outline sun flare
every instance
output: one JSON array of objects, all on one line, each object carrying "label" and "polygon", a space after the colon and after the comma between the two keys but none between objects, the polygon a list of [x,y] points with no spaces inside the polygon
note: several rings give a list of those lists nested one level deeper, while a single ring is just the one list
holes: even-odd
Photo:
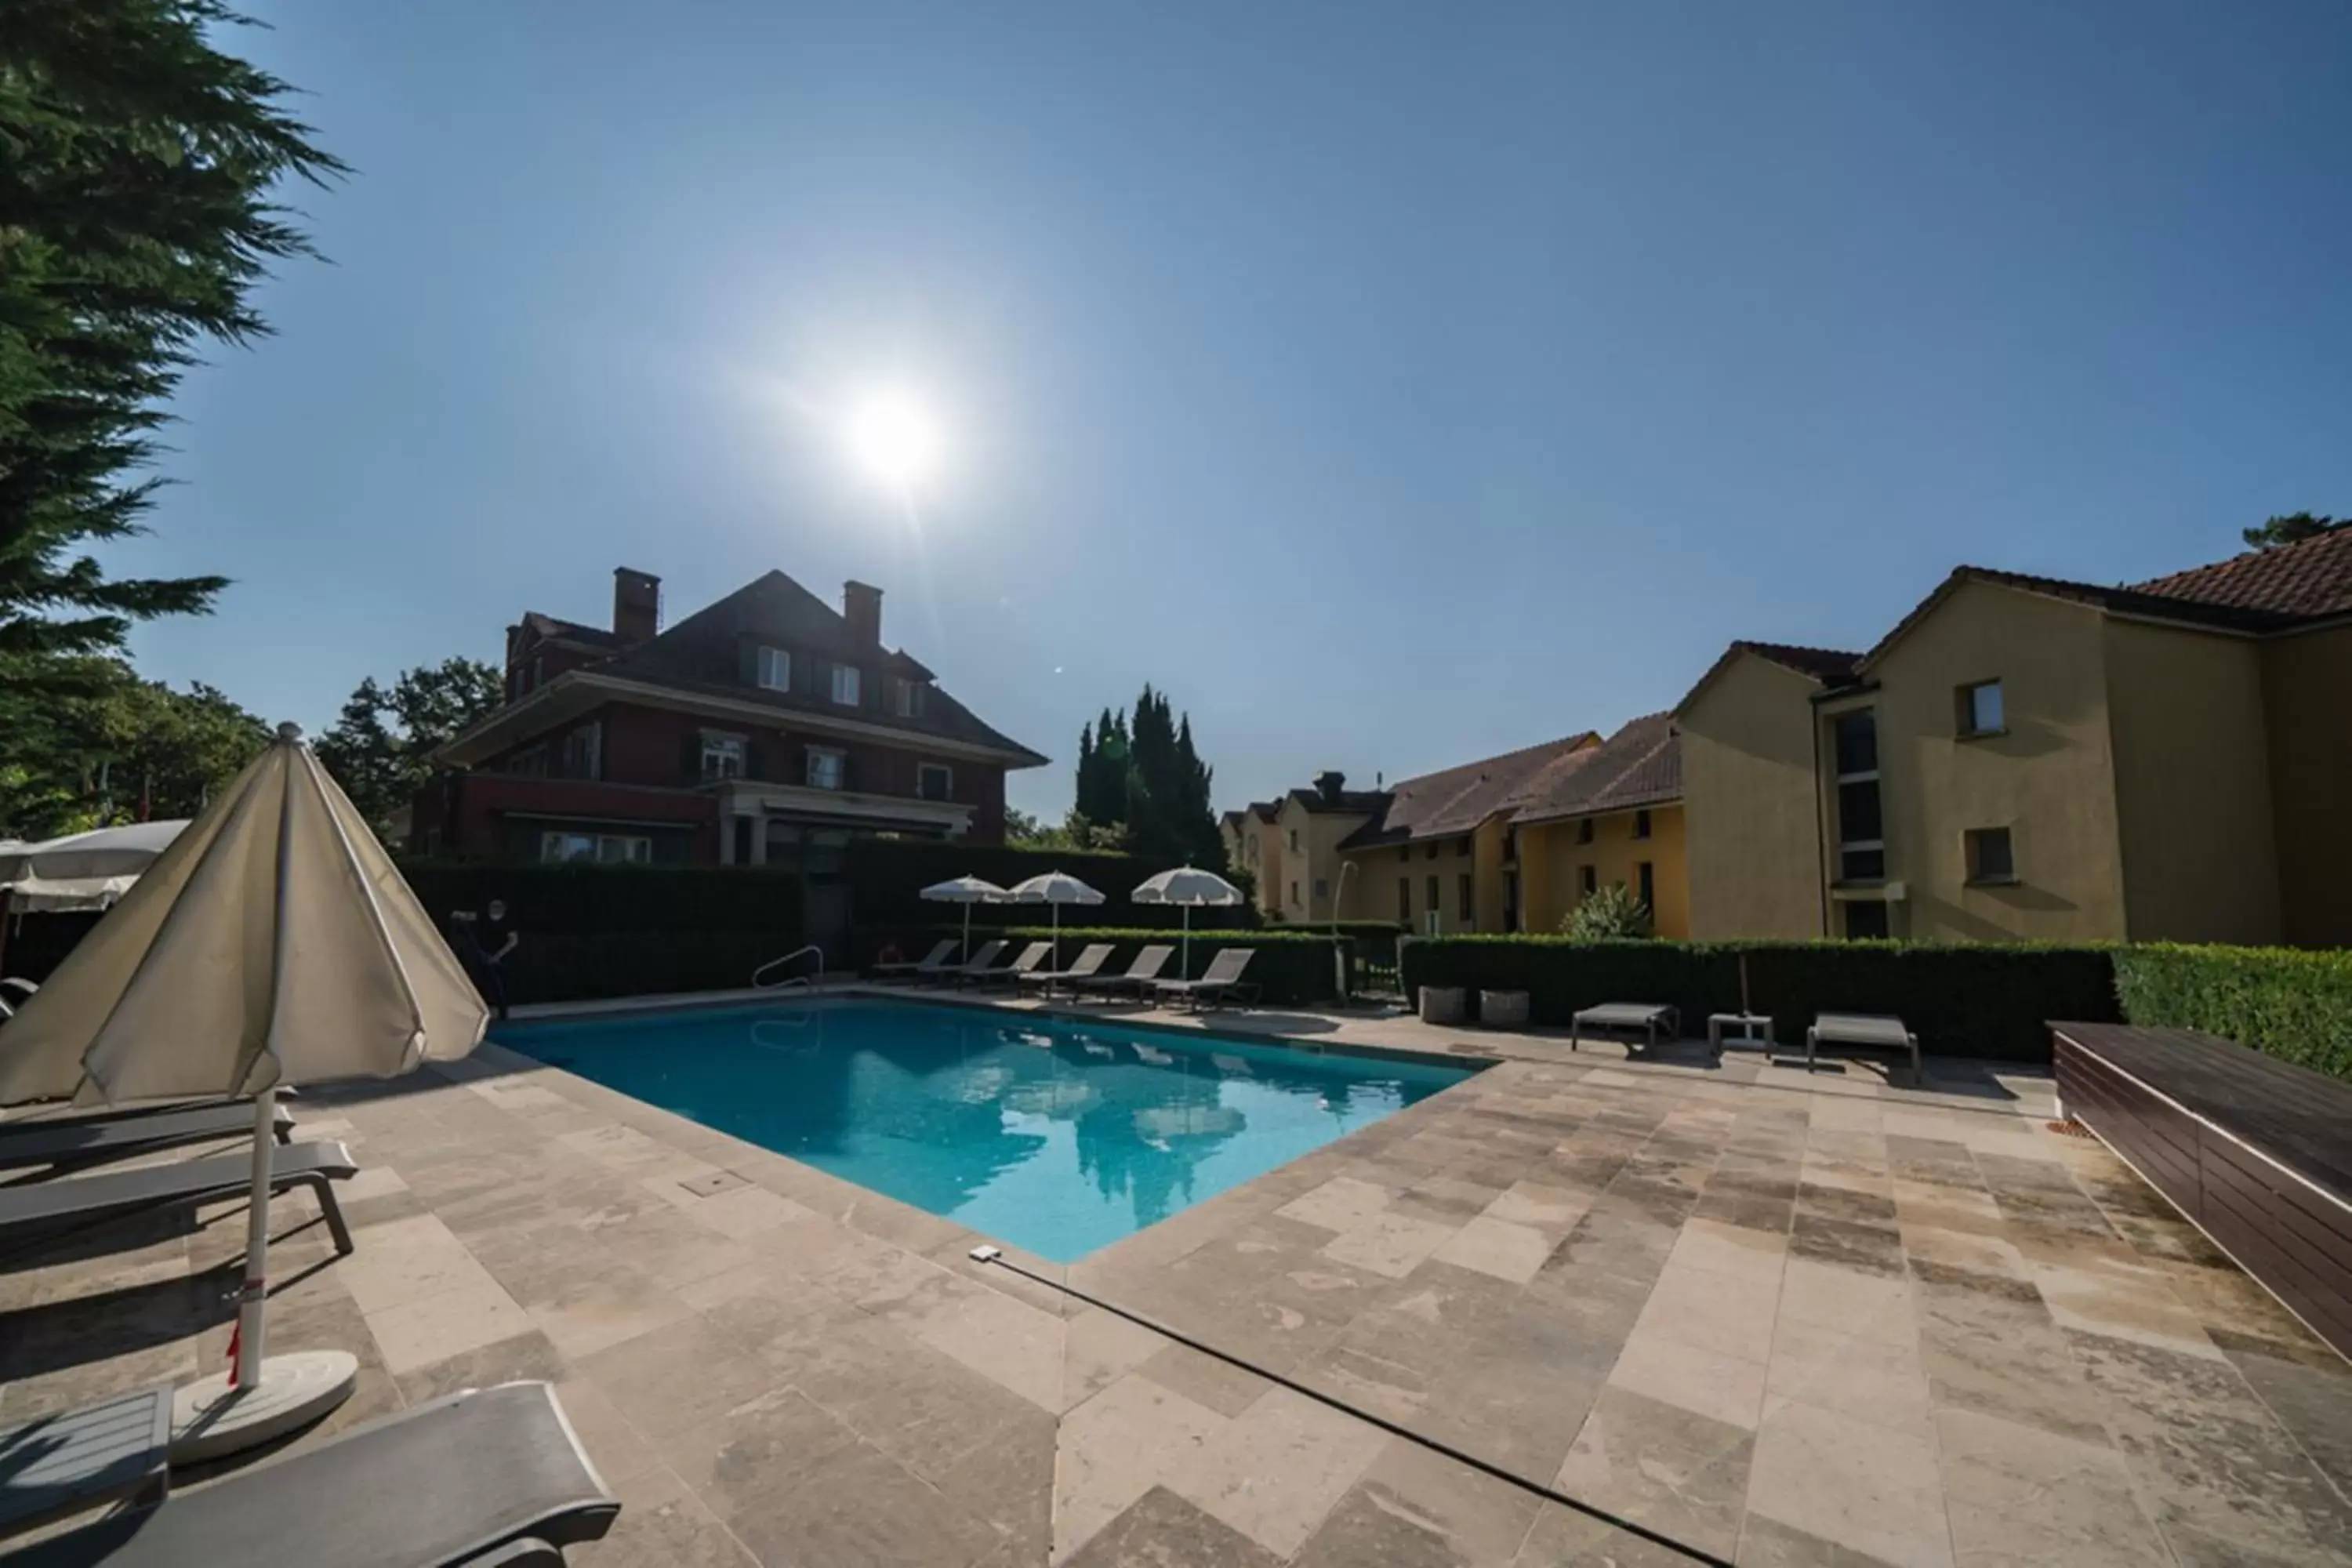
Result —
[{"label": "sun flare", "polygon": [[938,470],[943,446],[940,429],[926,404],[908,392],[894,390],[873,395],[854,407],[845,428],[847,446],[852,458],[871,478],[904,494],[924,485]]}]

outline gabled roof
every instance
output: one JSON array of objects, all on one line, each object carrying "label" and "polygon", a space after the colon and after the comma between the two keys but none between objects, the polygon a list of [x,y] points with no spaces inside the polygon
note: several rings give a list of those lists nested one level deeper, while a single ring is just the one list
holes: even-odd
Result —
[{"label": "gabled roof", "polygon": [[1518,804],[1513,821],[1525,824],[1636,809],[1680,801],[1683,794],[1679,737],[1671,712],[1659,712],[1629,721],[1598,747],[1579,754]]},{"label": "gabled roof", "polygon": [[1384,805],[1388,796],[1384,791],[1342,790],[1335,802],[1313,787],[1302,787],[1289,790],[1284,798],[1287,802],[1296,802],[1310,814],[1376,814]]},{"label": "gabled roof", "polygon": [[1246,808],[1249,814],[1268,824],[1275,822],[1281,809],[1281,801],[1276,800],[1254,802]]},{"label": "gabled roof", "polygon": [[541,638],[572,642],[597,648],[616,650],[625,646],[624,639],[613,631],[572,622],[536,612],[526,612],[522,619],[524,625]]},{"label": "gabled roof", "polygon": [[2133,586],[2137,594],[2302,619],[2316,619],[2352,613],[2352,526],[2341,526],[2295,543],[2246,552],[2215,563],[2167,575]]},{"label": "gabled roof", "polygon": [[1532,780],[1559,761],[1599,745],[1598,734],[1588,731],[1402,781],[1391,787],[1380,815],[1343,840],[1340,848],[1354,848],[1456,836],[1470,832],[1490,817],[1507,810]]},{"label": "gabled roof", "polygon": [[2080,604],[2114,614],[2225,631],[2259,634],[2293,625],[2296,617],[2262,609],[2161,595],[2125,586],[2111,587],[1963,564],[1953,571],[1941,584],[1883,637],[1856,664],[1856,674],[1865,674],[1884,658],[1886,652],[1963,584],[1980,583]]},{"label": "gabled roof", "polygon": [[1673,712],[1677,717],[1687,711],[1700,693],[1739,658],[1755,657],[1788,669],[1826,688],[1852,684],[1861,656],[1851,652],[1742,639],[1732,642],[1678,702]]}]

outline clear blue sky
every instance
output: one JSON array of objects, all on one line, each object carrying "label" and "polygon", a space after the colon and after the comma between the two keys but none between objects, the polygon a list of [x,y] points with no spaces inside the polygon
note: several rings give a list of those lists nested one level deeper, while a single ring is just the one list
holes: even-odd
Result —
[{"label": "clear blue sky", "polygon": [[[2311,4],[1268,5],[509,4],[276,4],[240,47],[310,92],[306,113],[355,176],[299,198],[333,266],[290,265],[260,301],[279,334],[189,379],[153,538],[114,552],[119,570],[230,574],[217,616],[142,628],[134,647],[149,674],[214,681],[268,717],[324,726],[359,678],[459,653],[499,658],[501,628],[527,607],[601,623],[618,563],[661,574],[673,617],[775,566],[830,597],[848,576],[886,587],[886,627],[991,721],[1058,760],[1013,781],[1013,804],[1058,816],[1080,721],[1153,679],[1191,712],[1225,806],[1333,767],[1395,777],[1671,706],[1732,636],[1865,647],[1958,561],[2115,582],[2230,554],[2239,528],[2281,510],[2352,510],[2352,5]],[[843,461],[822,416],[879,381],[924,387],[956,444],[915,531]]]}]

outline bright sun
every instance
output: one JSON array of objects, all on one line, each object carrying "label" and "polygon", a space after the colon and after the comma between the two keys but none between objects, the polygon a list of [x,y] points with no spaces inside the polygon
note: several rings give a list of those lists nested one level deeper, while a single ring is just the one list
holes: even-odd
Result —
[{"label": "bright sun", "polygon": [[923,404],[907,393],[894,391],[874,395],[855,407],[845,426],[846,442],[853,458],[871,477],[902,493],[919,487],[936,471],[942,450],[939,427]]}]

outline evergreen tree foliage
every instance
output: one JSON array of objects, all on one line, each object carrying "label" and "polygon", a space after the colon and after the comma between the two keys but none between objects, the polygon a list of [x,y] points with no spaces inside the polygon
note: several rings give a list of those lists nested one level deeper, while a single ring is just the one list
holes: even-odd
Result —
[{"label": "evergreen tree foliage", "polygon": [[1085,824],[1085,833],[1066,829],[1070,839],[1099,843],[1114,839],[1132,852],[1180,864],[1223,868],[1225,850],[1211,806],[1211,770],[1200,761],[1187,715],[1178,716],[1166,696],[1147,685],[1131,710],[1106,710],[1081,732],[1071,825]]},{"label": "evergreen tree foliage", "polygon": [[192,816],[270,741],[270,726],[217,690],[198,682],[184,692],[140,678],[120,658],[78,657],[55,660],[44,701],[27,708],[22,728],[9,735],[0,763],[0,837],[43,838],[133,821]]},{"label": "evergreen tree foliage", "polygon": [[88,681],[89,671],[64,661],[120,647],[131,620],[207,610],[223,578],[113,578],[87,550],[135,533],[159,479],[132,477],[152,456],[165,401],[204,340],[245,342],[268,330],[248,299],[271,260],[306,254],[310,247],[269,194],[288,175],[319,181],[341,170],[278,105],[290,89],[271,76],[213,47],[214,34],[240,20],[215,0],[8,0],[0,8],[0,731],[26,722],[26,710]]},{"label": "evergreen tree foliage", "polygon": [[2291,514],[2274,515],[2261,525],[2242,530],[2242,537],[2247,544],[2260,550],[2273,549],[2352,526],[2352,518],[2337,518],[2306,511]]}]

